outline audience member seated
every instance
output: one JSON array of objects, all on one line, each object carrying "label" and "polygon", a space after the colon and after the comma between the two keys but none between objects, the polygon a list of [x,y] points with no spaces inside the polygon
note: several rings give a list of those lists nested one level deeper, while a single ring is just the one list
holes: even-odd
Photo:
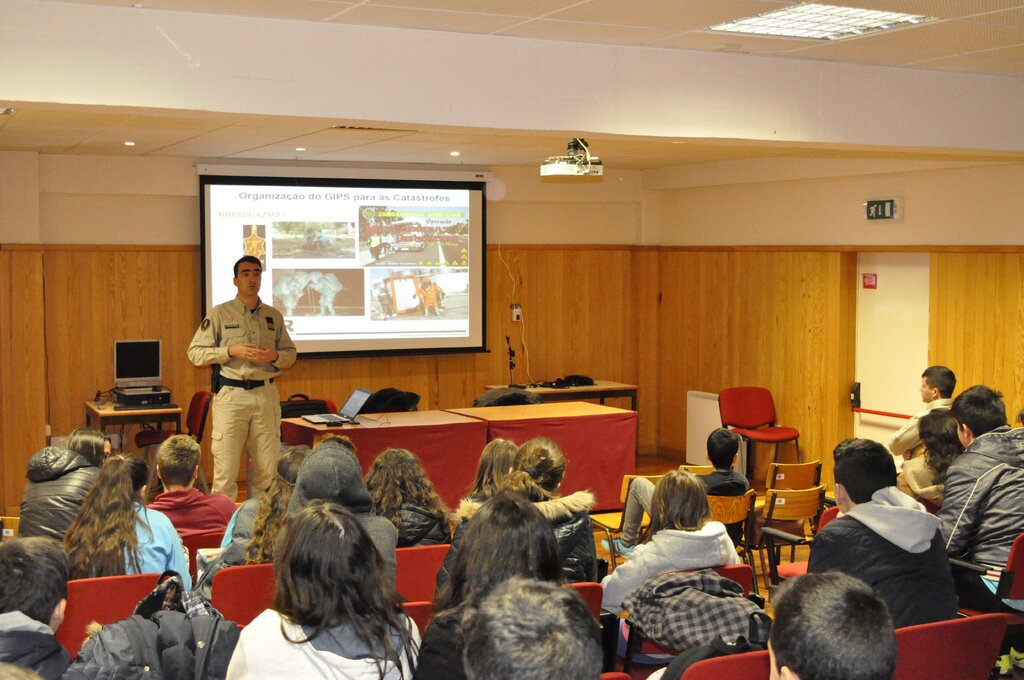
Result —
[{"label": "audience member seated", "polygon": [[483,449],[480,456],[474,481],[467,496],[461,500],[454,517],[456,523],[453,531],[452,544],[447,553],[443,564],[436,578],[436,591],[440,594],[441,586],[446,582],[457,553],[457,544],[461,542],[461,537],[465,530],[468,522],[480,505],[495,494],[513,468],[518,451],[518,447],[512,440],[498,438],[489,442]]},{"label": "audience member seated", "polygon": [[365,482],[371,497],[374,514],[389,519],[398,529],[398,547],[451,543],[450,529],[451,513],[439,496],[417,457],[406,449],[390,448],[378,455],[366,475]]},{"label": "audience member seated", "polygon": [[919,388],[921,399],[926,405],[925,409],[917,413],[892,435],[889,448],[894,456],[911,459],[921,453],[922,438],[919,431],[919,420],[935,409],[948,409],[952,403],[951,397],[956,385],[955,373],[945,366],[930,366],[921,374],[921,383]]},{"label": "audience member seated", "polygon": [[904,462],[898,484],[900,489],[916,498],[927,501],[937,508],[943,501],[945,476],[949,466],[963,451],[963,446],[958,437],[956,421],[949,409],[935,409],[922,416],[918,423],[918,430],[924,449],[924,455]]},{"label": "audience member seated", "polygon": [[651,522],[645,537],[648,541],[637,545],[631,556],[602,581],[604,592],[602,607],[612,611],[622,611],[622,600],[650,577],[667,571],[692,570],[739,563],[739,557],[724,525],[720,522],[711,520],[705,487],[697,477],[689,472],[676,470],[668,473],[661,478],[655,488],[651,503]]},{"label": "audience member seated", "polygon": [[[1013,542],[1024,528],[1024,429],[1011,430],[1007,424],[1002,395],[986,386],[978,385],[967,389],[954,400],[951,411],[957,422],[959,437],[965,448],[964,453],[954,460],[947,470],[943,503],[939,513],[940,526],[948,555],[995,567],[1005,566]],[[953,570],[961,606],[982,609],[995,609],[1000,604],[978,575]]]},{"label": "audience member seated", "polygon": [[160,573],[171,569],[180,575],[187,590],[192,585],[181,539],[170,521],[162,512],[146,508],[140,501],[145,496],[148,468],[142,459],[112,456],[101,466],[99,476],[63,540],[70,562],[70,575],[72,579],[140,573]]},{"label": "audience member seated", "polygon": [[228,667],[227,678],[250,680],[288,678],[377,678],[381,680],[409,680],[415,667],[419,636],[416,625],[402,613],[393,580],[386,578],[383,561],[364,525],[356,516],[338,504],[315,500],[296,511],[289,519],[280,554],[275,561],[275,592],[273,608],[262,612],[243,630]]},{"label": "audience member seated", "polygon": [[189,435],[172,435],[159,446],[156,459],[157,475],[163,483],[164,489],[148,507],[163,513],[169,518],[181,537],[207,532],[223,531],[236,510],[235,502],[225,494],[215,493],[207,495],[194,487],[199,472],[200,450],[199,443]]},{"label": "audience member seated", "polygon": [[67,448],[49,446],[34,454],[29,461],[27,475],[28,480],[21,505],[19,535],[23,537],[44,536],[62,540],[99,474],[99,467],[110,452],[110,443],[100,431],[84,428],[78,428],[68,437]]},{"label": "audience member seated", "polygon": [[550,522],[546,521],[534,504],[515,494],[500,492],[485,503],[469,522],[464,535],[462,548],[458,551],[450,576],[434,605],[435,614],[423,638],[415,680],[460,680],[466,677],[462,664],[463,654],[462,624],[464,615],[477,607],[496,585],[516,576],[555,583],[560,583],[562,573],[557,542]]},{"label": "audience member seated", "polygon": [[69,653],[56,641],[55,632],[63,620],[67,594],[68,566],[66,555],[57,541],[49,538],[35,537],[14,539],[0,545],[0,661],[32,670],[47,680],[56,680],[64,674],[70,663]]},{"label": "audience member seated", "polygon": [[[749,483],[745,476],[735,471],[733,467],[740,443],[740,436],[725,428],[718,428],[709,435],[706,444],[707,457],[715,469],[712,473],[698,477],[704,485],[708,495],[729,496],[742,495],[749,487]],[[629,556],[639,541],[642,522],[645,514],[650,514],[651,502],[655,486],[650,480],[640,477],[632,481],[624,510],[623,527],[620,538],[614,540],[615,552],[624,556]],[[735,541],[742,535],[742,526],[729,526],[730,537]],[[606,539],[602,539],[602,546],[610,552],[611,548]]]},{"label": "audience member seated", "polygon": [[784,583],[775,598],[774,619],[769,638],[769,649],[772,680],[892,680],[896,662],[896,643],[893,625],[885,604],[866,584],[848,575],[833,572],[800,576]]},{"label": "audience member seated", "polygon": [[601,670],[600,628],[575,590],[551,583],[515,577],[499,585],[486,597],[478,608],[467,615],[464,625],[465,648],[463,657],[466,675],[469,680],[521,680],[533,678],[570,678],[574,680],[597,680]]},{"label": "audience member seated", "polygon": [[216,573],[226,566],[272,562],[279,533],[283,526],[299,469],[312,449],[307,446],[294,446],[287,449],[279,459],[274,476],[265,494],[260,498],[248,499],[241,505],[229,521],[222,543],[223,550],[206,568],[196,587],[208,600],[212,593],[212,580]]},{"label": "audience member seated", "polygon": [[396,577],[396,550],[398,533],[394,525],[386,519],[372,514],[372,502],[362,478],[362,471],[355,453],[355,447],[347,437],[331,434],[324,436],[299,469],[295,489],[289,502],[288,513],[292,515],[312,500],[322,500],[338,503],[350,511],[376,546],[383,560],[388,585],[393,588]]},{"label": "audience member seated", "polygon": [[569,582],[597,581],[597,558],[592,525],[588,514],[597,500],[590,491],[578,491],[563,497],[557,493],[565,473],[566,459],[559,446],[549,438],[537,437],[527,441],[519,448],[514,468],[504,483],[505,488],[523,496],[535,504],[545,518],[552,522],[560,550],[564,579]]},{"label": "audience member seated", "polygon": [[879,443],[864,439],[848,439],[837,445],[834,451],[835,498],[840,509],[844,514],[826,525],[818,534],[811,549],[807,573],[837,571],[854,576],[873,588],[886,603],[895,626],[900,627],[955,618],[957,601],[949,563],[935,516],[926,512],[920,504],[896,488],[896,469],[892,455]]}]

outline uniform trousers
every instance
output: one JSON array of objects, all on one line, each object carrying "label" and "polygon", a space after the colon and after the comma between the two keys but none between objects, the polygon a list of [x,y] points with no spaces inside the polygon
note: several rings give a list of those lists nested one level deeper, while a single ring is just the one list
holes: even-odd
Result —
[{"label": "uniform trousers", "polygon": [[271,483],[280,454],[280,397],[275,384],[268,383],[260,387],[250,390],[231,386],[223,386],[213,399],[213,428],[211,448],[214,460],[214,471],[212,492],[225,494],[233,499],[237,499],[240,457],[248,439],[252,466],[249,486],[253,497],[260,498]]}]

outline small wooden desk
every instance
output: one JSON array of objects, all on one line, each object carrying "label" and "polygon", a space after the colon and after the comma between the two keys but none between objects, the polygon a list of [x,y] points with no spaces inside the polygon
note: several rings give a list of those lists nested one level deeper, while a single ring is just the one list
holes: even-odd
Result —
[{"label": "small wooden desk", "polygon": [[[526,387],[525,390],[542,396],[545,402],[576,401],[587,399],[599,399],[601,404],[604,404],[605,398],[628,397],[631,402],[631,410],[637,411],[637,402],[638,386],[604,380],[594,380],[595,385],[563,388],[535,387]],[[505,388],[509,385],[485,385],[485,389]]]},{"label": "small wooden desk", "polygon": [[[156,408],[121,410],[115,410],[112,402],[97,403],[92,401],[84,401],[86,426],[105,431],[106,426],[115,425],[174,422],[176,432],[181,432],[181,423],[182,409],[178,406],[163,408]],[[122,442],[121,449],[125,448]]]}]

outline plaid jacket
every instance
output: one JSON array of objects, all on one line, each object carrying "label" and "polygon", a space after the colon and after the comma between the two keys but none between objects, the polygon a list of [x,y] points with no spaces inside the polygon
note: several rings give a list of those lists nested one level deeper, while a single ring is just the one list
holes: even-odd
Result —
[{"label": "plaid jacket", "polygon": [[649,578],[623,601],[631,622],[639,626],[644,636],[662,646],[675,650],[682,650],[708,643],[718,635],[728,642],[751,632],[751,614],[762,610],[755,604],[744,598],[741,585],[708,569],[693,572],[669,572]]}]

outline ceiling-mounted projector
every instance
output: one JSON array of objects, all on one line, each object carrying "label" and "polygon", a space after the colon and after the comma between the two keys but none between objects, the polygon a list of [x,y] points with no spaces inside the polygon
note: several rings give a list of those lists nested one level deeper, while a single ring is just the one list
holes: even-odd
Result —
[{"label": "ceiling-mounted projector", "polygon": [[591,155],[585,139],[581,138],[574,138],[568,142],[567,155],[550,157],[540,165],[540,176],[603,176],[603,164],[599,158]]}]

